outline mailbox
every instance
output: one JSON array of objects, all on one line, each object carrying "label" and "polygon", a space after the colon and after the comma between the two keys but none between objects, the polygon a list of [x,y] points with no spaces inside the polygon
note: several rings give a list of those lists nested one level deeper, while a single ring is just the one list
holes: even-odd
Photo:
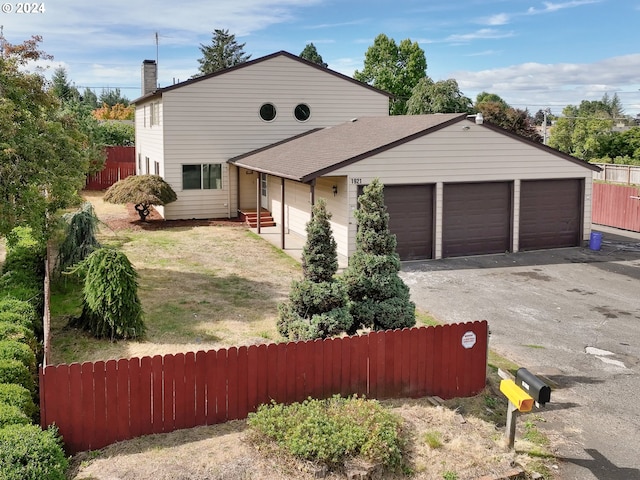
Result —
[{"label": "mailbox", "polygon": [[527,412],[531,411],[533,407],[534,399],[525,391],[514,383],[514,381],[509,379],[503,379],[500,384],[500,390],[517,410],[521,412]]},{"label": "mailbox", "polygon": [[525,368],[519,368],[516,372],[515,379],[515,383],[528,393],[539,405],[544,405],[550,401],[551,390],[550,387],[537,377],[530,372]]}]

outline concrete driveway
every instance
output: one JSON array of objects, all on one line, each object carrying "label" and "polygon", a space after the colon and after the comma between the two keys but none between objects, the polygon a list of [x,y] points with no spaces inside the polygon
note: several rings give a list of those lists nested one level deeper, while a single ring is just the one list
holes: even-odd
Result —
[{"label": "concrete driveway", "polygon": [[414,302],[443,322],[452,323],[487,319],[491,332],[490,347],[536,374],[544,375],[552,385],[551,403],[534,413],[541,415],[545,422],[539,425],[551,437],[560,458],[558,477],[564,480],[640,480],[640,235],[602,227],[595,227],[604,234],[600,252],[579,248],[404,263],[401,275],[410,288]]}]

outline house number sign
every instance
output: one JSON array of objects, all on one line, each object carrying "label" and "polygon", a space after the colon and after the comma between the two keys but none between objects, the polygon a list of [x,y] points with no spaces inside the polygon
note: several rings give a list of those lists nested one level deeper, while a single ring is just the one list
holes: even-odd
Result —
[{"label": "house number sign", "polygon": [[355,184],[358,185],[362,184],[362,178],[353,178],[352,176],[351,180],[351,184]]}]

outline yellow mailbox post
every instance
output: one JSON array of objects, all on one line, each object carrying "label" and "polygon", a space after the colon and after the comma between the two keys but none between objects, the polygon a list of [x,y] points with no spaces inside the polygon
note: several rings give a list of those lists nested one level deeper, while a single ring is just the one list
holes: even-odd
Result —
[{"label": "yellow mailbox post", "polygon": [[506,423],[506,432],[508,448],[513,448],[515,439],[516,421],[518,412],[529,412],[533,409],[534,400],[527,392],[520,387],[512,379],[502,379],[500,385],[500,390],[507,398],[509,402]]}]

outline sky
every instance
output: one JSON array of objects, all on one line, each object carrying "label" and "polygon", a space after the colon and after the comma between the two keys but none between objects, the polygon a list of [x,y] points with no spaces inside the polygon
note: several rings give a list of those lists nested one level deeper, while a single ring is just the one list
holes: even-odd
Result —
[{"label": "sky", "polygon": [[600,100],[605,95],[618,95],[627,115],[640,115],[640,43],[637,30],[640,23],[640,0],[392,0],[218,0],[202,1],[180,0],[106,0],[99,2],[84,0],[47,0],[35,3],[37,10],[28,14],[20,2],[0,0],[0,25],[5,38],[9,43],[20,43],[35,34],[43,37],[41,48],[55,57],[44,74],[50,76],[54,68],[62,66],[75,86],[92,88],[99,94],[104,89],[120,88],[123,95],[132,100],[140,96],[140,75],[142,60],[158,60],[160,87],[189,79],[197,71],[201,44],[211,44],[213,29],[227,29],[254,59],[282,50],[298,55],[308,43],[313,43],[330,68],[349,76],[362,69],[365,54],[378,34],[383,33],[399,43],[406,38],[419,43],[427,59],[427,75],[435,81],[455,78],[463,94],[475,100],[477,94],[484,91],[497,94],[513,107],[527,109],[532,113],[548,108],[558,116],[566,105],[578,105],[583,100]]}]

